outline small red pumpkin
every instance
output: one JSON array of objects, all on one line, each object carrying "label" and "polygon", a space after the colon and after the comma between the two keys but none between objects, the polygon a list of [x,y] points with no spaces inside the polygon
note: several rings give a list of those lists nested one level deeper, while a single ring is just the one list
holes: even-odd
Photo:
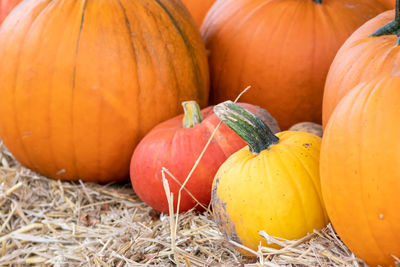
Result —
[{"label": "small red pumpkin", "polygon": [[[157,211],[168,213],[168,204],[162,181],[162,167],[167,168],[181,184],[179,184],[166,174],[171,191],[174,195],[174,206],[176,210],[179,190],[205,146],[220,120],[214,115],[212,106],[206,108],[201,111],[195,101],[183,102],[185,115],[181,115],[160,124],[153,129],[139,144],[135,150],[131,162],[130,174],[133,188],[140,198]],[[200,203],[207,206],[210,200],[213,179],[220,165],[232,154],[247,144],[233,131],[223,123],[218,130],[194,172],[185,187]],[[265,110],[249,104],[240,104],[262,118],[268,125],[274,133],[279,132],[279,128],[274,118]],[[179,211],[186,211],[194,207],[200,211],[202,206],[196,206],[196,202],[186,191],[182,190],[181,202]]]},{"label": "small red pumpkin", "polygon": [[13,9],[16,6],[22,1],[20,0],[0,0],[0,25],[7,16]]}]

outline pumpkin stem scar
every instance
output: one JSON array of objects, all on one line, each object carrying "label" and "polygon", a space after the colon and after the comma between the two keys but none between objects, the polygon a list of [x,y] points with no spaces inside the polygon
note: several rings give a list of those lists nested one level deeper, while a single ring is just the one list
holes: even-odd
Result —
[{"label": "pumpkin stem scar", "polygon": [[[377,37],[387,35],[395,35],[399,37],[400,39],[400,0],[396,0],[395,15],[395,17],[393,21],[383,26],[376,31],[372,34],[371,33],[370,37]],[[398,38],[397,43],[397,45],[400,45],[400,41]]]},{"label": "pumpkin stem scar", "polygon": [[279,142],[279,138],[275,136],[268,126],[258,117],[244,108],[236,104],[231,101],[226,101],[215,106],[214,111],[217,117],[233,130],[246,142],[249,147],[250,151],[254,154],[258,154],[262,151],[268,149],[270,146]]},{"label": "pumpkin stem scar", "polygon": [[203,121],[203,117],[199,106],[196,102],[197,101],[186,101],[182,103],[182,104],[184,111],[183,124],[183,128],[191,128],[200,123]]}]

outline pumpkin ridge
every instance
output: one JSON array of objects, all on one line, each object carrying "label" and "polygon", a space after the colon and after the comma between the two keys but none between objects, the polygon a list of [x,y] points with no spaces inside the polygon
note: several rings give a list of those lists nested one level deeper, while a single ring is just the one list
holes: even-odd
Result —
[{"label": "pumpkin ridge", "polygon": [[[318,196],[320,209],[323,211],[325,211],[325,206],[324,205],[323,198],[321,190],[318,190],[318,185],[317,185],[315,180],[312,178],[313,176],[309,170],[303,162],[298,158],[294,152],[285,145],[281,147],[295,160],[300,163],[299,165],[303,168],[308,175],[310,181],[313,186],[314,194]],[[318,159],[314,157],[312,153],[308,153],[308,157],[313,158],[314,161],[318,163],[319,161],[319,157]],[[326,211],[324,215],[326,221],[329,221]]]},{"label": "pumpkin ridge", "polygon": [[[184,43],[189,56],[194,67],[194,83],[196,86],[197,97],[201,104],[202,97],[202,93],[203,83],[201,77],[202,76],[201,71],[199,66],[196,62],[196,57],[193,51],[193,47],[188,39],[186,35],[180,26],[177,20],[173,17],[171,13],[163,3],[159,0],[155,0],[156,2],[162,9],[167,15],[178,32],[180,37],[181,36]],[[181,90],[178,90],[178,98],[181,91]]]},{"label": "pumpkin ridge", "polygon": [[[259,6],[249,13],[246,19],[243,20],[243,24],[247,23],[248,20],[253,16],[260,10],[261,10],[267,6],[277,1],[271,0],[271,1],[267,1],[263,4]],[[244,74],[243,70],[245,66],[247,59],[249,56],[250,49],[247,49],[242,59],[242,64],[240,64],[241,71],[240,69],[239,73],[240,73],[237,78],[239,82],[242,81],[242,78]],[[253,41],[257,36],[258,31],[265,23],[265,21],[262,21],[253,32],[253,33],[248,43],[251,44],[255,42]],[[222,75],[221,74],[224,68],[222,67],[218,77],[222,77]],[[237,88],[237,90],[241,90],[244,88]],[[275,31],[273,32],[276,32],[277,27],[274,27]],[[225,63],[226,61],[226,55],[224,61]],[[247,85],[242,85],[245,86],[249,86]],[[265,50],[268,51],[268,49]]]},{"label": "pumpkin ridge", "polygon": [[[379,83],[374,84],[374,88],[368,92],[364,93],[360,91],[355,94],[352,99],[354,109],[358,110],[358,105],[354,105],[354,100],[363,94],[364,101],[361,105],[363,108],[362,112],[357,111],[358,118],[354,121],[360,122],[364,120],[361,118],[365,117],[366,111],[368,104],[374,96],[375,93],[382,81],[377,82]],[[378,244],[376,236],[373,233],[371,224],[370,219],[366,214],[368,214],[368,208],[365,202],[365,196],[363,192],[361,195],[361,201],[363,212],[361,213],[364,218],[369,234],[374,241],[374,249],[378,251],[380,255],[384,255],[384,254],[381,248]],[[365,179],[360,179],[361,176],[363,176],[361,172],[359,178],[357,179],[357,183],[361,189],[365,187],[363,183]],[[363,169],[361,165],[363,161],[361,157],[364,154],[358,153],[360,157],[358,161],[358,171]],[[359,150],[363,148],[362,144],[364,139],[362,135],[361,137],[360,135],[358,148]],[[354,116],[350,116],[346,119],[348,120]],[[362,128],[361,122],[359,127]]]},{"label": "pumpkin ridge", "polygon": [[[136,70],[137,76],[138,96],[137,94],[138,99],[141,99],[141,92],[140,94],[141,89],[140,84],[141,86],[140,79],[140,75],[137,64],[138,54],[138,52],[135,44],[132,37],[134,33],[132,30],[131,24],[129,19],[127,15],[125,6],[122,4],[121,0],[117,0],[122,10],[125,21],[125,24],[129,34],[130,34],[129,38],[132,50],[133,50],[135,56]],[[141,125],[140,121],[141,115],[141,106],[137,104],[137,121],[136,126],[140,129],[141,129]]]},{"label": "pumpkin ridge", "polygon": [[[309,76],[308,81],[309,84],[312,84],[314,73],[316,73],[317,64],[318,60],[318,56],[316,52],[317,48],[316,42],[317,38],[317,32],[318,32],[316,23],[311,23],[312,27],[312,39],[310,40],[314,40],[310,43],[312,44],[311,55],[311,60]],[[318,16],[317,11],[314,7],[312,10],[312,16],[311,21],[317,21],[316,17]]]},{"label": "pumpkin ridge", "polygon": [[[347,122],[342,124],[346,125],[350,119],[354,118],[356,116],[353,114],[357,114],[357,120],[353,120],[361,124],[362,119],[361,121],[360,117],[362,113],[357,110],[359,105],[355,105],[354,101],[362,97],[364,102],[359,106],[365,106],[371,96],[371,92],[365,92],[356,89],[360,86],[356,86],[358,87],[350,91],[348,95],[351,95],[351,97],[348,97],[347,101],[351,103],[351,108],[348,116],[344,116]],[[368,225],[367,229],[371,237],[376,240],[371,231],[370,223],[365,211],[367,210],[365,204],[363,195],[361,195],[361,199],[359,202],[364,212],[360,212],[359,216],[363,217],[363,222]],[[357,183],[358,187],[362,188],[363,187],[362,183],[362,179],[357,179],[356,183]],[[362,169],[361,165],[361,161],[362,160],[358,159],[359,164],[358,171]],[[363,127],[361,125],[355,125],[352,123],[355,129]],[[375,241],[374,243],[374,249],[380,249]],[[356,149],[360,149],[363,145],[358,145]],[[363,138],[359,138],[361,144]],[[336,114],[336,108],[334,112]],[[362,155],[359,152],[358,155]],[[342,100],[339,104],[344,101]],[[376,85],[373,86],[376,88]],[[331,123],[327,124],[330,125]],[[335,224],[335,222],[332,223]],[[363,82],[366,83],[368,82]],[[347,239],[346,242],[347,244]]]},{"label": "pumpkin ridge", "polygon": [[[367,211],[371,208],[365,204],[365,200],[366,196],[362,189],[361,190],[362,194],[361,195],[362,201],[361,201],[364,213],[362,211],[363,216],[368,227],[366,227],[371,237],[374,241],[375,249],[379,251],[380,256],[385,255],[380,244],[379,240],[374,233],[370,218],[365,214],[371,214]],[[361,118],[356,121],[365,121],[362,118],[366,116],[369,105],[373,98],[376,98],[376,94],[379,92],[379,88],[383,82],[381,79],[378,83],[374,84],[374,88],[368,92],[368,95],[365,95],[365,101],[361,105],[363,108],[361,112],[357,112],[358,116]],[[362,144],[365,139],[361,134],[358,149],[362,150],[364,148],[363,144]],[[358,181],[360,188],[365,188],[364,184],[363,184],[365,180],[359,178]],[[361,165],[363,161],[361,157],[359,160],[358,168],[360,171],[363,169]],[[361,150],[359,154],[362,158],[362,152]],[[360,177],[363,176],[361,171],[360,173]],[[375,121],[378,117],[374,116]],[[365,134],[365,130],[361,132]],[[362,128],[361,124],[359,128]]]},{"label": "pumpkin ridge", "polygon": [[[50,137],[54,136],[52,134],[51,135],[53,126],[51,123],[51,110],[50,105],[47,105],[48,115],[48,119],[49,123],[48,126],[48,130],[50,138],[50,142],[51,144],[49,147],[50,153],[52,157],[52,162],[56,170],[62,171],[64,169],[58,165],[57,160],[56,154],[54,150],[54,145],[56,145],[56,141],[52,138]],[[49,99],[48,103],[52,103],[52,101],[54,90],[58,89],[53,86],[52,85],[49,91]],[[51,75],[49,75],[49,77],[53,77],[55,70],[56,69],[52,69],[51,71]],[[55,55],[56,58],[53,60],[56,61],[59,54],[59,49]],[[60,42],[62,42],[66,35],[62,35],[64,36],[60,38]],[[71,16],[73,12],[70,12],[67,18],[69,19]],[[71,9],[75,8],[73,6]],[[53,0],[50,1],[53,2]]]},{"label": "pumpkin ridge", "polygon": [[83,6],[80,26],[77,41],[75,52],[75,57],[74,62],[72,83],[71,94],[71,128],[71,138],[72,142],[71,146],[72,154],[72,166],[75,168],[74,173],[75,173],[79,174],[80,172],[77,165],[77,152],[73,143],[74,143],[75,135],[75,131],[74,126],[75,128],[74,117],[74,112],[73,112],[75,104],[75,98],[76,78],[77,62],[78,58],[80,42],[81,37],[83,29],[83,27],[85,19],[85,15],[88,3],[89,0],[84,0],[84,4]]},{"label": "pumpkin ridge", "polygon": [[[220,81],[222,77],[222,73],[224,70],[224,66],[227,61],[226,59],[227,59],[231,46],[228,46],[225,50],[223,56],[220,56],[224,59],[221,61],[221,65],[216,67],[216,69],[219,69],[218,74],[219,75],[216,75],[217,79],[212,81],[211,87],[218,88],[220,87]],[[210,98],[212,103],[216,103],[215,98],[219,98],[217,96],[213,96],[215,95],[217,90],[211,90],[211,93]],[[248,18],[252,15],[254,11],[249,13],[241,23],[241,25],[245,24],[248,20]],[[240,13],[240,9],[235,12],[228,17],[232,20],[230,21],[235,21],[234,18],[237,13]],[[206,31],[202,35],[207,39],[209,35]],[[222,28],[222,29],[228,25],[229,25],[229,23],[225,23]],[[230,39],[233,39],[235,36],[235,34],[232,34]],[[221,43],[220,42],[217,38],[217,43]],[[210,34],[213,35],[214,33]],[[214,4],[217,5],[217,4],[218,3]],[[218,14],[215,15],[218,16]],[[266,2],[269,3],[271,2]]]},{"label": "pumpkin ridge", "polygon": [[[161,39],[163,40],[164,50],[166,54],[168,59],[168,63],[171,67],[171,74],[174,78],[174,82],[177,84],[179,83],[178,81],[178,77],[175,66],[174,61],[174,55],[170,53],[169,49],[167,47],[167,42],[165,42],[165,39],[162,33],[158,27],[157,30]],[[174,26],[174,28],[178,30],[179,36],[183,34],[180,29],[175,25],[171,18],[172,15],[163,8],[162,9],[168,16],[172,22]],[[180,95],[182,87],[177,89],[175,97],[176,97],[175,102],[180,102]],[[152,17],[157,24],[158,18],[152,14],[151,14]],[[185,44],[186,49],[187,47],[186,43],[183,37],[182,38]],[[194,60],[191,56],[192,62]],[[198,90],[195,91],[199,92]]]},{"label": "pumpkin ridge", "polygon": [[[320,11],[323,13],[323,16],[321,16],[322,20],[320,21],[324,22],[326,28],[330,29],[334,29],[331,31],[334,35],[335,36],[334,41],[342,39],[338,36],[338,33],[342,32],[338,24],[342,21],[341,20],[335,21],[332,17],[332,15],[329,9],[327,8],[326,8],[323,10]],[[326,45],[330,45],[329,43],[325,43]],[[329,68],[329,66],[327,70],[328,72]],[[323,23],[319,24],[322,25],[323,25]],[[337,50],[339,50],[340,46],[339,47]],[[347,39],[346,37],[345,41]]]},{"label": "pumpkin ridge", "polygon": [[[282,60],[283,56],[280,55],[290,54],[290,51],[288,54],[286,51],[288,48],[288,40],[290,37],[290,33],[294,26],[297,22],[294,18],[297,13],[297,10],[303,5],[302,1],[298,1],[296,7],[293,7],[292,11],[292,15],[290,16],[291,20],[291,22],[287,28],[285,32],[285,37],[281,39],[283,40],[281,46],[279,59],[277,63],[278,63],[276,67],[277,71],[277,81],[280,81],[282,76],[286,76],[288,74],[281,71],[283,62],[285,61]],[[293,45],[294,44],[290,43],[289,47]]]},{"label": "pumpkin ridge", "polygon": [[[358,114],[361,114],[361,117],[365,117],[368,113],[367,112],[367,106],[369,106],[369,103],[375,99],[380,99],[381,98],[383,93],[381,88],[383,83],[388,84],[387,80],[380,80],[374,87],[363,106],[364,107],[363,111]],[[367,221],[368,229],[375,244],[377,244],[378,249],[381,255],[381,256],[385,254],[382,248],[382,242],[379,237],[373,229],[374,229],[370,222],[371,221],[370,216],[367,216]],[[371,210],[371,206],[367,206],[367,208],[363,205],[364,209],[364,213],[362,214],[372,214],[367,210]],[[374,125],[379,125],[375,122],[378,120],[378,116],[374,116],[374,121],[375,119]],[[366,193],[364,193],[360,196],[362,196],[363,202],[364,204],[364,200],[366,197]],[[366,138],[362,135],[361,134],[360,139],[361,140],[365,140]],[[377,134],[376,136],[379,136],[379,129],[376,128]],[[363,148],[362,142],[360,142],[360,144],[359,148]],[[361,185],[364,180],[365,179],[360,179],[361,183]],[[362,131],[363,134],[365,134],[365,131]],[[365,121],[365,119],[363,120],[359,120],[361,121]],[[365,154],[361,154],[359,155],[363,155]],[[360,163],[363,161],[359,161]]]},{"label": "pumpkin ridge", "polygon": [[[14,78],[14,82],[13,91],[12,95],[14,100],[12,105],[14,110],[13,114],[15,122],[18,122],[17,114],[16,109],[17,111],[16,98],[16,82],[18,78],[18,70],[20,67],[21,56],[21,52],[28,34],[32,28],[35,23],[34,23],[46,9],[46,8],[52,1],[53,0],[49,0],[47,3],[40,12],[38,12],[36,17],[32,20],[32,22],[26,31],[24,35],[22,45],[19,47],[17,63],[15,65],[16,74]],[[26,157],[24,158],[28,160],[30,166],[34,166],[32,157],[26,147],[20,134],[18,134],[19,143],[20,143]],[[19,128],[19,123],[15,123],[15,127],[17,133],[21,132],[20,126]]]},{"label": "pumpkin ridge", "polygon": [[[293,171],[292,173],[290,166],[287,166],[287,162],[284,158],[283,160],[281,155],[280,148],[277,152],[276,150],[275,156],[276,160],[280,162],[279,167],[285,170],[285,173],[289,174],[286,180],[291,184],[291,188],[294,188],[293,192],[297,195],[297,199],[301,201],[301,205],[298,205],[301,207],[302,213],[303,215],[301,219],[303,222],[303,227],[304,225],[308,228],[309,227],[309,223],[306,219],[306,214],[307,214],[304,207],[305,206],[303,194],[302,196],[301,191],[299,188],[300,187],[295,181],[296,177],[295,176],[297,175],[292,175]],[[281,226],[282,224],[282,219],[281,221]]]},{"label": "pumpkin ridge", "polygon": [[[266,186],[268,189],[268,196],[273,196],[271,186],[271,184],[274,184],[271,181],[273,176],[271,170],[270,166],[271,166],[275,165],[271,163],[271,157],[262,157],[263,167],[264,170],[266,175],[264,177],[268,179],[264,182],[266,182]],[[269,197],[269,201],[273,203],[274,204],[270,206],[277,206],[276,202],[275,197]],[[278,210],[274,209],[274,216],[275,218],[279,218],[278,215],[277,211]],[[280,227],[279,227],[281,232],[283,232],[283,230],[282,223],[279,223]],[[265,231],[267,229],[260,229]],[[281,222],[281,220],[278,221]],[[267,164],[270,163],[272,164]]]},{"label": "pumpkin ridge", "polygon": [[[219,69],[218,74],[219,75],[213,75],[217,77],[217,80],[213,81],[212,86],[212,87],[216,88],[220,88],[220,81],[223,77],[222,72],[223,74],[225,64],[227,63],[227,59],[230,53],[231,52],[229,52],[232,47],[233,46],[228,46],[226,50],[225,48],[224,54],[222,57],[221,64],[215,69]],[[241,22],[240,26],[241,26],[247,23],[250,18],[259,10],[273,3],[275,1],[271,0],[270,0],[257,7],[246,15],[246,16]],[[215,103],[215,98],[219,98],[218,96],[214,96],[214,94],[216,94],[218,90],[211,90],[211,98],[210,96],[211,101]],[[238,12],[240,16],[240,9],[236,11],[236,12],[229,16],[230,21],[235,21],[235,16],[236,16]],[[220,31],[221,31],[226,27],[228,27],[229,23],[226,23],[221,27]],[[235,33],[230,35],[230,40],[234,39],[236,37]],[[209,33],[208,35],[206,32],[202,34],[207,38],[204,39],[208,39]],[[240,92],[240,91],[245,88],[238,88],[236,89],[232,89]],[[260,23],[257,27],[261,27],[264,23]],[[253,38],[257,37],[256,36],[255,31],[253,34]],[[245,53],[248,54],[249,50],[248,48]],[[241,68],[245,67],[242,63]],[[274,32],[276,32],[277,28],[276,27]],[[220,43],[219,39],[218,41],[217,39],[218,43]],[[250,44],[253,42],[247,42]],[[268,49],[264,50],[268,52]],[[243,62],[245,61],[244,59]]]}]

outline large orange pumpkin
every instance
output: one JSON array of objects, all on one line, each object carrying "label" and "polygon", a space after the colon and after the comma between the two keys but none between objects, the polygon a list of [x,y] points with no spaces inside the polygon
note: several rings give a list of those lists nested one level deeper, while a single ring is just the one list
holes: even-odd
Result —
[{"label": "large orange pumpkin", "polygon": [[321,152],[321,179],[323,196],[329,217],[336,231],[347,246],[359,257],[365,260],[369,265],[394,266],[394,256],[400,258],[400,143],[399,137],[400,133],[400,73],[394,73],[391,75],[382,76],[374,80],[362,83],[348,93],[337,106],[325,129]]},{"label": "large orange pumpkin", "polygon": [[204,18],[209,10],[216,0],[182,0],[182,1],[188,9],[192,15],[199,27],[200,27],[202,23]]},{"label": "large orange pumpkin", "polygon": [[7,16],[16,5],[22,1],[20,0],[0,0],[0,25]]},{"label": "large orange pumpkin", "polygon": [[395,11],[387,11],[374,18],[366,23],[356,31],[352,35],[339,50],[330,68],[325,87],[323,102],[323,125],[326,125],[334,109],[346,93],[363,81],[369,80],[381,74],[400,71],[400,51],[399,47],[396,43],[397,35],[387,35],[375,37],[370,36],[380,28],[394,19]]},{"label": "large orange pumpkin", "polygon": [[181,113],[181,101],[195,99],[204,107],[208,98],[208,68],[205,48],[198,30],[186,9],[178,0],[143,0],[139,1],[117,0],[95,0],[91,1],[71,0],[27,0],[12,12],[0,29],[0,135],[5,144],[18,160],[26,166],[47,176],[54,178],[103,182],[122,180],[128,178],[130,158],[137,143],[155,124]]},{"label": "large orange pumpkin", "polygon": [[215,103],[234,98],[244,88],[251,85],[252,89],[242,97],[242,101],[256,104],[270,111],[277,120],[282,129],[286,129],[295,123],[305,121],[320,122],[323,90],[326,77],[329,67],[337,51],[351,33],[368,20],[384,10],[383,4],[376,0],[294,0],[290,1],[274,0],[226,0],[216,2],[210,10],[202,26],[202,34],[210,54],[209,58],[211,77],[211,99]]}]

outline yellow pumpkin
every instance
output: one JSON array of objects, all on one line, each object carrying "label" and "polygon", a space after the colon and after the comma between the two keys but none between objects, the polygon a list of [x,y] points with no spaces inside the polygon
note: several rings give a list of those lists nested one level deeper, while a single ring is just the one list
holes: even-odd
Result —
[{"label": "yellow pumpkin", "polygon": [[327,225],[328,217],[322,199],[319,174],[319,158],[321,139],[317,136],[309,133],[292,131],[285,131],[274,135],[266,125],[258,117],[230,101],[218,105],[214,108],[215,114],[249,144],[228,158],[219,169],[214,180],[212,194],[212,204],[214,212],[214,217],[220,229],[226,237],[256,251],[260,241],[264,246],[268,246],[267,242],[258,234],[263,230],[270,235],[291,240],[303,237],[314,230],[320,229]]}]

